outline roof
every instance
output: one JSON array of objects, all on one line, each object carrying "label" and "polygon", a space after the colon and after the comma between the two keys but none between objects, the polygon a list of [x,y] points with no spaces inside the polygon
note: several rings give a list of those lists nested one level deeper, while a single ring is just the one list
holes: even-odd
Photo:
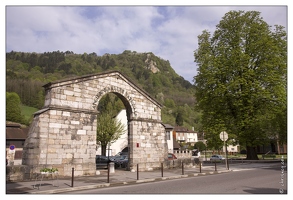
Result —
[{"label": "roof", "polygon": [[10,139],[25,140],[27,137],[28,136],[28,132],[29,128],[21,128],[21,125],[19,124],[6,124],[6,139]]},{"label": "roof", "polygon": [[173,129],[174,127],[169,124],[163,124],[162,122],[162,124],[165,128],[166,129]]},{"label": "roof", "polygon": [[183,132],[187,133],[185,132],[192,133],[197,133],[194,131],[190,130],[187,128],[180,126],[176,126],[174,129],[175,132]]}]

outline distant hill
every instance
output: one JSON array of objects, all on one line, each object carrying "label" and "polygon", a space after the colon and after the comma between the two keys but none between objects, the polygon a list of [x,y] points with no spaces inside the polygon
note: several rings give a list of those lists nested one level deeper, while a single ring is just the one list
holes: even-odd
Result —
[{"label": "distant hill", "polygon": [[189,128],[195,127],[195,130],[199,129],[199,113],[194,112],[194,86],[182,77],[178,75],[170,65],[169,61],[161,58],[155,55],[151,52],[145,53],[139,53],[135,51],[126,50],[120,54],[106,54],[99,56],[95,53],[76,54],[71,51],[62,52],[58,51],[39,53],[34,53],[16,52],[12,51],[6,54],[6,92],[15,92],[19,95],[21,100],[24,105],[40,109],[44,103],[44,89],[41,87],[46,83],[67,78],[108,71],[109,70],[115,70],[119,71],[129,78],[165,106],[162,110],[162,119],[164,123],[168,123],[175,126],[175,120],[179,113],[183,116],[183,125]]}]

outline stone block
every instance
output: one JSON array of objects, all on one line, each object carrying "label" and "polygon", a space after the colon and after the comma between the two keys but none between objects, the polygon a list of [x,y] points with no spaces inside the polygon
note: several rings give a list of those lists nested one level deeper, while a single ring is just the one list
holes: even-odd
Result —
[{"label": "stone block", "polygon": [[74,86],[73,91],[75,95],[82,92],[82,91],[79,87],[75,87]]},{"label": "stone block", "polygon": [[84,135],[88,132],[85,130],[77,130],[77,134],[82,135]]},{"label": "stone block", "polygon": [[[74,95],[74,91],[69,91],[71,90],[66,89],[68,90],[64,90],[64,95],[69,96],[73,96]],[[71,89],[73,90],[73,88]],[[68,88],[69,88],[69,87],[68,86]]]},{"label": "stone block", "polygon": [[75,96],[71,96],[67,95],[66,98],[67,101],[76,101],[76,97]]},{"label": "stone block", "polygon": [[80,123],[81,122],[77,121],[72,120],[70,123],[75,125],[79,125]]},{"label": "stone block", "polygon": [[40,133],[40,137],[47,137],[49,129],[49,127],[42,127],[44,126],[40,127],[39,131]]},{"label": "stone block", "polygon": [[49,128],[61,128],[62,127],[60,123],[49,123]]},{"label": "stone block", "polygon": [[83,126],[83,129],[86,130],[91,131],[92,130],[92,126]]}]

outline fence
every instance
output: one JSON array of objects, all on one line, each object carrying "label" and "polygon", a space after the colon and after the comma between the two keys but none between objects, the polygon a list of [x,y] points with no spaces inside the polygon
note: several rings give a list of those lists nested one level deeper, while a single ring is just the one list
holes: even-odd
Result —
[{"label": "fence", "polygon": [[191,158],[192,154],[192,151],[190,150],[174,150],[174,151],[170,153],[172,153],[178,158]]}]

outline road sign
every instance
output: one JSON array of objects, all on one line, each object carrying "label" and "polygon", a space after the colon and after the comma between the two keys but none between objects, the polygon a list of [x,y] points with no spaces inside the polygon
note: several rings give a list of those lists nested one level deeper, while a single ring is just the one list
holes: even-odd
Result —
[{"label": "road sign", "polygon": [[15,145],[10,145],[9,148],[9,153],[15,153]]},{"label": "road sign", "polygon": [[224,131],[223,130],[220,134],[220,138],[222,141],[226,141],[228,138],[228,134]]},{"label": "road sign", "polygon": [[10,145],[9,148],[11,150],[15,150],[15,145]]}]

